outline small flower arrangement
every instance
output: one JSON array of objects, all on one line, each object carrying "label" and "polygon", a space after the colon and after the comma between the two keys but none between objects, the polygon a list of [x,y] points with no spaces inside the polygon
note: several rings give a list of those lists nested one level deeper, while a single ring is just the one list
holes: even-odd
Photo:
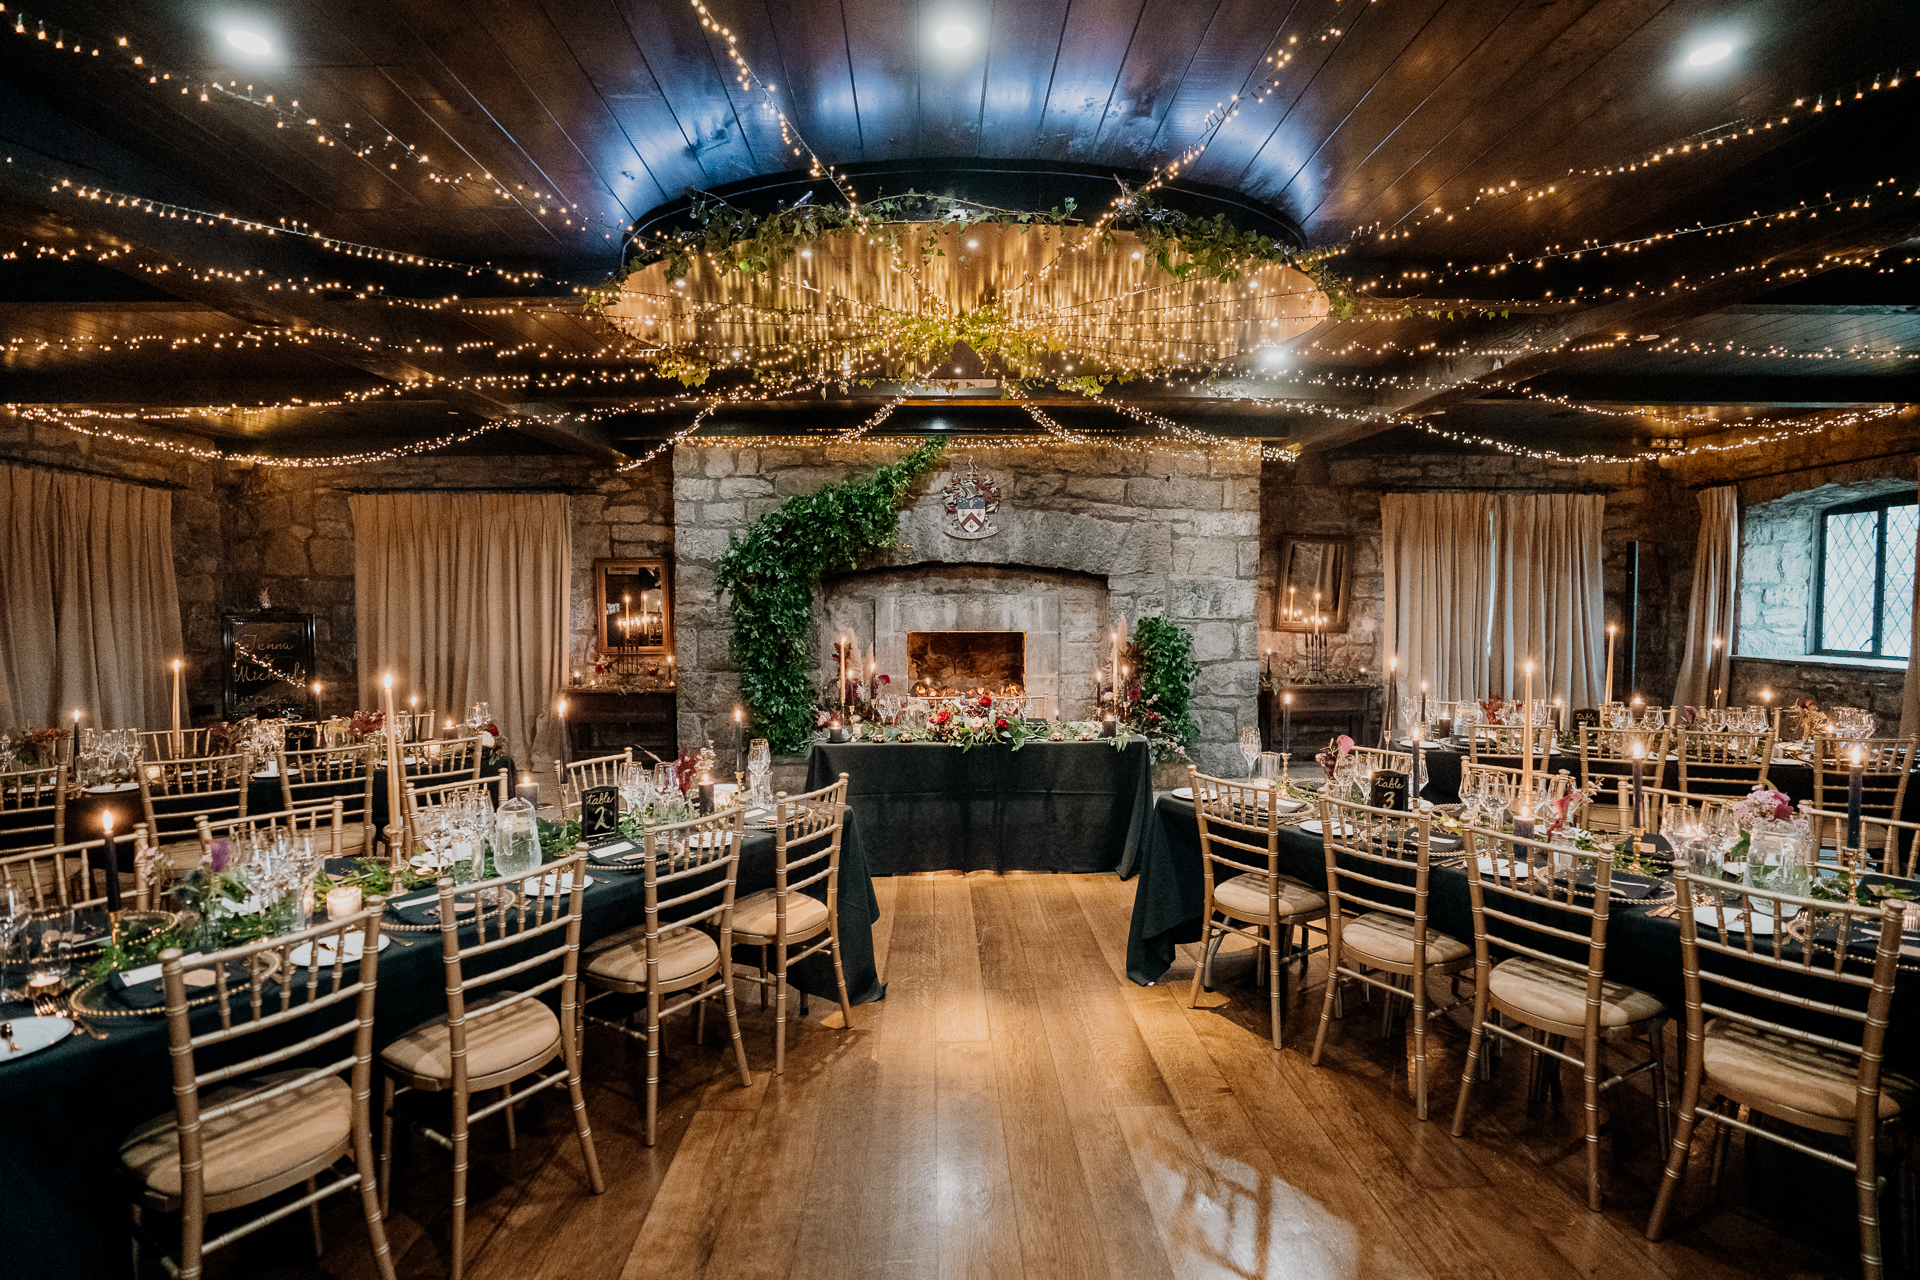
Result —
[{"label": "small flower arrangement", "polygon": [[1342,734],[1330,740],[1326,747],[1316,753],[1315,759],[1321,766],[1327,778],[1332,779],[1355,745],[1353,740],[1350,736]]}]

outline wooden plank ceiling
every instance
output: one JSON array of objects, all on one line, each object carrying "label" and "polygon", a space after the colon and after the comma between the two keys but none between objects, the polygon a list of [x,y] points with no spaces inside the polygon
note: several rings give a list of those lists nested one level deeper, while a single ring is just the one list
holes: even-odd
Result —
[{"label": "wooden plank ceiling", "polygon": [[[709,9],[813,148],[868,194],[912,180],[964,193],[996,169],[1027,167],[1029,186],[1138,179],[1205,140],[1207,112],[1237,100],[1238,109],[1175,184],[1344,253],[1339,268],[1381,306],[1306,334],[1278,364],[1135,394],[1215,430],[1351,447],[1368,430],[1316,422],[1313,404],[1436,412],[1501,438],[1621,446],[1636,429],[1535,396],[1604,406],[1745,404],[1776,410],[1914,399],[1920,323],[1912,264],[1920,175],[1896,145],[1920,120],[1920,26],[1901,0],[1546,0],[711,0]],[[683,0],[265,1],[240,10],[188,0],[46,0],[0,31],[0,402],[49,409],[204,410],[173,425],[256,448],[361,447],[445,432],[449,421],[629,407],[646,411],[567,431],[533,428],[539,446],[612,454],[682,426],[700,404],[580,309],[576,290],[606,278],[633,223],[700,190],[751,188],[801,165],[759,91],[739,84],[726,41]],[[870,413],[873,391],[780,417],[780,429],[835,429]],[[358,248],[335,251],[213,223],[210,212],[316,231]],[[1716,40],[1732,53],[1703,68],[1686,55]],[[233,44],[234,31],[265,40],[260,55]],[[1292,402],[1253,409],[1223,393]]]}]

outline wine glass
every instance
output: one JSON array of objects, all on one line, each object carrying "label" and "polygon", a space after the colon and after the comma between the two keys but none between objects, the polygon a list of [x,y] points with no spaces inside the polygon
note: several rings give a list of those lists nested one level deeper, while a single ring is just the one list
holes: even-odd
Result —
[{"label": "wine glass", "polygon": [[1248,775],[1252,774],[1254,763],[1259,758],[1262,748],[1260,730],[1256,727],[1249,726],[1241,728],[1239,748],[1247,767]]},{"label": "wine glass", "polygon": [[770,785],[771,754],[769,740],[758,737],[750,743],[747,759],[751,801],[756,806],[765,807],[771,804]]}]

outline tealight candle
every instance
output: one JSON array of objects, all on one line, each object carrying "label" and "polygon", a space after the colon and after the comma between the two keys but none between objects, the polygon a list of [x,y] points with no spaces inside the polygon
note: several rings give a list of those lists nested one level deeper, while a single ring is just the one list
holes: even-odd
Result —
[{"label": "tealight candle", "polygon": [[358,913],[362,908],[362,889],[356,885],[346,885],[329,890],[326,896],[327,916],[329,920],[343,919]]}]

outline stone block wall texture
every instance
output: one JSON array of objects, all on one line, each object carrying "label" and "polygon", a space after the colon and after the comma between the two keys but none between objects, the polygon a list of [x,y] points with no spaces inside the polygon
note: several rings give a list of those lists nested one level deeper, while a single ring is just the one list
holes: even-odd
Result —
[{"label": "stone block wall texture", "polygon": [[[1197,763],[1210,770],[1238,767],[1238,726],[1255,723],[1258,640],[1254,606],[1259,559],[1260,488],[1257,462],[1173,458],[1095,446],[1040,449],[975,444],[954,450],[942,471],[920,485],[901,519],[901,546],[860,568],[1010,566],[1095,576],[1106,583],[1106,619],[1063,620],[1062,670],[1085,660],[1085,641],[1064,639],[1067,632],[1165,614],[1193,631],[1200,674],[1195,683],[1195,711],[1202,728]],[[733,450],[681,447],[675,453],[676,550],[681,584],[676,615],[681,681],[680,715],[682,743],[702,741],[729,716],[740,686],[728,659],[729,615],[712,577],[729,535],[788,496],[863,472],[898,454],[888,445],[825,445],[802,449]],[[993,476],[1004,494],[995,537],[955,540],[944,532],[941,491],[970,457]],[[831,649],[815,653],[819,677],[830,680]],[[836,588],[832,579],[823,584],[821,606]]]}]

